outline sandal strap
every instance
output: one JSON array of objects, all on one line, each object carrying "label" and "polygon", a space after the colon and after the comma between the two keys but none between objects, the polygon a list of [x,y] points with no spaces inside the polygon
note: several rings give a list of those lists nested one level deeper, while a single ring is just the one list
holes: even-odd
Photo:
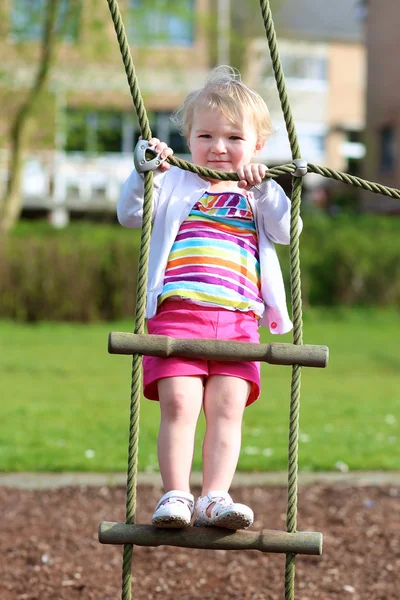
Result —
[{"label": "sandal strap", "polygon": [[217,490],[219,491],[212,491],[208,492],[207,497],[208,498],[210,502],[208,503],[216,502],[220,502],[221,500],[224,502],[233,503],[233,501],[231,497],[228,492]]},{"label": "sandal strap", "polygon": [[211,518],[215,517],[214,512],[217,505],[227,506],[233,504],[233,501],[230,495],[225,491],[217,490],[215,491],[211,491],[206,495],[199,498],[196,507],[198,514],[209,518],[207,515],[207,509],[211,504],[215,504],[211,511]]},{"label": "sandal strap", "polygon": [[194,503],[194,499],[193,495],[188,492],[177,490],[171,490],[163,495],[160,499],[156,507],[156,511],[161,505],[176,500],[181,501],[188,505],[191,511],[193,509]]}]

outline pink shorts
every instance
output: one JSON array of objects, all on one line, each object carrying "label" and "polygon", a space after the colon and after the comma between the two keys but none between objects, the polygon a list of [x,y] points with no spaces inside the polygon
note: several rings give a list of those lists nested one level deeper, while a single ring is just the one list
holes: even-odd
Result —
[{"label": "pink shorts", "polygon": [[[255,343],[259,343],[258,322],[253,312],[242,312],[197,305],[184,300],[170,300],[166,299],[159,307],[156,315],[147,322],[148,334],[164,335],[176,338],[204,338]],[[205,378],[210,375],[225,375],[235,377],[249,381],[252,385],[246,406],[258,399],[260,392],[260,362],[250,362],[219,361],[200,359],[190,359],[174,357],[164,358],[149,356],[143,356],[143,380],[144,396],[151,400],[158,400],[158,388],[157,381],[166,377],[179,376],[199,376]]]}]

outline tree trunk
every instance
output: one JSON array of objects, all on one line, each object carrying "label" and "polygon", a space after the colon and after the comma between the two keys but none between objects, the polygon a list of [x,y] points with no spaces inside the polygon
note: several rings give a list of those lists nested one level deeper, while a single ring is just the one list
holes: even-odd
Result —
[{"label": "tree trunk", "polygon": [[47,84],[54,57],[56,42],[56,21],[57,11],[60,0],[47,0],[45,19],[41,44],[41,56],[38,71],[34,83],[25,100],[17,112],[11,131],[11,142],[9,166],[9,178],[0,208],[0,232],[5,233],[9,231],[19,219],[22,206],[21,197],[21,184],[23,164],[23,154],[26,147],[30,118],[40,96]]}]

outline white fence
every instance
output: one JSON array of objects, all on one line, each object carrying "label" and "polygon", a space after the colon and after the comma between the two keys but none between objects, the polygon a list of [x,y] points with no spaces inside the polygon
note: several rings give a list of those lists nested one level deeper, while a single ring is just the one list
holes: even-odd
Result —
[{"label": "white fence", "polygon": [[[104,212],[115,213],[116,205],[120,195],[121,188],[133,168],[133,156],[129,154],[111,154],[91,157],[86,154],[76,154],[49,151],[33,153],[25,156],[22,181],[22,203],[25,210],[46,210],[50,213],[64,214],[60,221],[66,218],[70,212]],[[0,198],[4,191],[8,175],[8,154],[3,150],[0,154]],[[282,153],[283,162],[289,162],[289,149],[278,143],[285,136],[277,134],[274,139],[275,154]],[[266,145],[266,152],[260,154],[259,158],[269,164],[281,164],[282,160],[277,162]],[[188,155],[180,155],[181,158],[190,159]]]},{"label": "white fence", "polygon": [[[38,153],[25,156],[22,180],[22,195],[23,207],[29,209],[46,209],[50,210],[62,207],[68,211],[115,211],[115,206],[119,197],[121,187],[131,171],[133,166],[133,160],[131,155],[105,155],[98,157],[92,157],[54,152]],[[7,156],[4,151],[0,156],[0,183],[3,193],[7,180]]]}]

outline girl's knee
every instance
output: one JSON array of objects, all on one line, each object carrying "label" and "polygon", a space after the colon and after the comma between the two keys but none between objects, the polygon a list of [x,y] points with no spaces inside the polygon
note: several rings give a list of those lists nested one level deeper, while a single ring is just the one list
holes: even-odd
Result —
[{"label": "girl's knee", "polygon": [[195,395],[184,387],[175,386],[171,387],[161,385],[159,388],[159,399],[161,411],[161,416],[171,421],[184,423],[191,423],[197,420],[201,406],[201,397],[198,401]]},{"label": "girl's knee", "polygon": [[248,397],[244,396],[239,398],[225,397],[220,397],[214,402],[208,402],[205,408],[205,415],[207,419],[236,423],[242,420],[243,415]]},{"label": "girl's knee", "polygon": [[251,383],[245,380],[241,380],[234,378],[225,378],[221,377],[218,379],[216,378],[206,386],[204,404],[204,410],[206,417],[222,419],[229,421],[237,421],[242,419],[244,411],[251,389]]}]

